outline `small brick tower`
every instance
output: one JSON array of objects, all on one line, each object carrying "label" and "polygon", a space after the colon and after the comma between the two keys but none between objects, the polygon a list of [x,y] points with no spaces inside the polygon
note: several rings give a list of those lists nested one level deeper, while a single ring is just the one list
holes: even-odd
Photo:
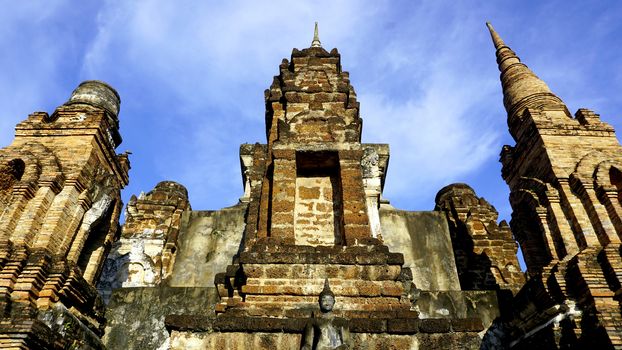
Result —
[{"label": "small brick tower", "polygon": [[115,148],[121,143],[118,118],[120,100],[117,92],[105,83],[97,81],[85,81],[76,88],[67,102],[56,109],[52,115],[37,111],[16,126],[16,137],[11,145],[0,150],[0,313],[0,348],[62,348],[79,347],[102,348],[100,337],[103,331],[103,304],[94,286],[111,242],[117,233],[119,213],[122,207],[119,190],[128,183],[129,162],[126,155],[116,155]]},{"label": "small brick tower", "polygon": [[503,177],[510,187],[510,200],[513,210],[511,227],[523,251],[530,279],[515,300],[515,315],[510,327],[515,348],[529,348],[535,345],[553,348],[571,346],[600,346],[599,348],[622,348],[622,320],[619,297],[622,292],[622,260],[620,254],[620,236],[622,232],[622,208],[620,200],[622,191],[622,149],[611,126],[601,121],[598,115],[586,109],[579,109],[573,117],[561,99],[551,92],[547,85],[535,75],[501,39],[489,23],[488,25],[496,51],[510,133],[516,142],[516,146],[504,146],[501,155]]}]

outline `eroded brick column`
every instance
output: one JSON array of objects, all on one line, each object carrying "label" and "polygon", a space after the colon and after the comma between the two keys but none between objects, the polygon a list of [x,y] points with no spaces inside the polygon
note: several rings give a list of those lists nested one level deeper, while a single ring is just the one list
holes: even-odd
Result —
[{"label": "eroded brick column", "polygon": [[77,229],[77,223],[76,216],[82,216],[84,213],[84,209],[80,208],[78,198],[84,188],[79,182],[74,182],[65,185],[63,189],[54,199],[46,215],[40,232],[37,236],[34,245],[35,248],[49,249],[55,251],[58,249],[67,235],[73,235]]},{"label": "eroded brick column", "polygon": [[295,196],[296,186],[296,152],[293,150],[273,150],[274,161],[273,159],[274,168],[272,181],[270,237],[280,239],[287,243],[291,244],[295,243],[294,222]]},{"label": "eroded brick column", "polygon": [[619,197],[617,189],[613,188],[603,188],[602,195],[603,202],[609,216],[615,228],[618,235],[618,239],[622,237],[622,206],[620,203]]},{"label": "eroded brick column", "polygon": [[547,197],[549,204],[549,212],[548,221],[553,232],[555,232],[558,238],[562,243],[566,253],[566,255],[573,255],[580,251],[572,229],[567,219],[560,203],[560,199],[557,191],[551,188],[547,192]]},{"label": "eroded brick column", "polygon": [[585,240],[585,244],[589,247],[596,247],[600,246],[595,230],[591,223],[587,213],[582,204],[574,194],[573,194],[567,179],[558,179],[560,186],[559,192],[560,196],[563,201],[561,204],[570,220],[573,224],[575,232],[575,236],[581,245],[581,240]]},{"label": "eroded brick column", "polygon": [[557,259],[563,259],[563,257],[559,250],[556,246],[556,242],[553,237],[551,230],[547,221],[547,209],[543,207],[535,207],[536,214],[538,218],[540,230],[544,233],[543,238],[552,256]]},{"label": "eroded brick column", "polygon": [[271,180],[267,173],[268,167],[273,165],[268,164],[267,148],[259,144],[254,144],[252,151],[252,166],[249,170],[248,174],[250,187],[251,187],[245,234],[246,246],[251,245],[253,241],[258,238],[266,238],[268,235],[268,218],[270,214],[269,210],[270,186]]},{"label": "eroded brick column", "polygon": [[339,151],[339,160],[341,181],[343,209],[344,236],[346,245],[354,245],[359,240],[371,237],[371,231],[368,216],[366,210],[366,197],[363,185],[361,166],[362,150]]},{"label": "eroded brick column", "polygon": [[435,199],[436,205],[435,210],[444,212],[448,222],[454,253],[456,259],[461,288],[465,290],[509,290],[516,293],[524,283],[525,279],[520,269],[516,254],[518,248],[508,224],[504,221],[497,223],[498,214],[495,208],[483,198],[477,196],[472,188],[466,184],[458,183],[447,186],[440,190]]},{"label": "eroded brick column", "polygon": [[[116,232],[116,228],[118,224],[120,214],[122,207],[121,203],[117,202],[109,217],[103,217],[103,220],[108,220],[108,229],[104,234],[97,248],[91,252],[83,272],[84,279],[90,283],[94,284],[98,281],[96,279],[102,269],[105,259],[108,253]],[[82,255],[86,254],[85,249],[84,242],[82,242],[80,251]]]},{"label": "eroded brick column", "polygon": [[593,185],[588,183],[586,183],[579,186],[578,193],[585,208],[591,222],[596,231],[600,242],[604,246],[611,242],[620,243],[620,239],[610,218],[604,205],[600,203]]},{"label": "eroded brick column", "polygon": [[37,189],[34,185],[29,184],[22,186],[15,186],[13,192],[13,199],[0,216],[0,241],[6,241],[9,239],[10,235],[14,231],[18,221],[30,200],[35,196]]},{"label": "eroded brick column", "polygon": [[85,213],[92,207],[92,202],[84,190],[78,199],[78,203],[69,217],[70,218],[66,228],[67,232],[64,237],[59,246],[55,247],[54,253],[63,256],[68,256],[70,245],[77,239],[80,232],[81,223],[83,223],[85,218]]},{"label": "eroded brick column", "polygon": [[43,186],[38,189],[33,199],[28,202],[21,217],[12,233],[11,238],[14,243],[32,245],[35,234],[37,234],[43,223],[45,215],[56,195],[61,189],[57,186]]}]

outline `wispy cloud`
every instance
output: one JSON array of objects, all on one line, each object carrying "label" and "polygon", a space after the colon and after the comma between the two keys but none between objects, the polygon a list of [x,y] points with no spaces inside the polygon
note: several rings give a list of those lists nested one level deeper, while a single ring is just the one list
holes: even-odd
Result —
[{"label": "wispy cloud", "polygon": [[57,74],[56,65],[61,58],[63,49],[67,47],[66,43],[61,43],[48,39],[57,38],[62,34],[57,30],[45,30],[66,4],[66,0],[43,6],[36,2],[22,2],[0,12],[0,47],[3,53],[0,57],[0,67],[2,74],[0,85],[0,147],[5,146],[11,142],[13,135],[12,130],[16,123],[24,119],[34,109],[41,110],[47,107],[47,99],[57,97],[54,87],[56,86],[55,78]]},{"label": "wispy cloud", "polygon": [[[387,62],[379,68],[384,69],[385,82],[376,86],[364,86],[368,90],[359,95],[365,120],[365,139],[375,142],[382,142],[391,144],[392,153],[386,186],[385,195],[399,206],[408,208],[429,209],[433,207],[434,196],[441,187],[451,182],[464,181],[464,177],[480,169],[485,162],[498,154],[500,136],[503,132],[504,121],[491,114],[486,102],[499,88],[494,75],[487,75],[495,63],[489,51],[479,52],[469,48],[480,47],[482,32],[482,22],[472,16],[458,17],[447,23],[439,30],[437,13],[442,12],[451,18],[463,9],[457,7],[449,8],[444,4],[427,4],[410,12],[408,18],[392,27],[398,34],[379,50],[378,60]],[[430,40],[411,40],[418,36],[424,36]],[[482,57],[488,57],[490,65],[483,64]],[[387,32],[383,37],[391,37]]]},{"label": "wispy cloud", "polygon": [[30,112],[43,110],[50,112],[58,105],[66,101],[72,89],[77,85],[79,72],[86,43],[90,40],[92,32],[91,18],[88,14],[97,12],[96,4],[82,4],[76,7],[74,2],[64,0],[51,2],[35,1],[13,2],[9,5],[5,4],[0,12],[0,70],[0,146],[6,146],[13,138],[13,125],[27,117]]},{"label": "wispy cloud", "polygon": [[[250,3],[243,6],[226,3],[218,5],[200,3],[187,6],[183,4],[167,5],[152,1],[133,3],[110,1],[98,16],[99,31],[84,59],[83,72],[85,76],[107,76],[111,83],[122,91],[122,96],[132,95],[132,101],[124,96],[122,124],[127,147],[135,152],[135,157],[144,156],[152,158],[150,166],[159,174],[151,174],[151,182],[170,177],[188,186],[196,207],[216,207],[233,204],[242,192],[237,154],[239,143],[265,141],[263,90],[268,87],[281,59],[288,56],[292,47],[309,46],[314,20],[320,21],[322,38],[346,38],[353,30],[364,31],[364,23],[376,13],[373,6],[362,7],[355,2],[321,2],[317,4],[283,2],[270,4]],[[154,124],[141,126],[141,132],[154,134],[150,139],[134,135],[128,128],[138,127],[135,117],[149,119]],[[142,177],[135,171],[133,179]],[[358,16],[347,16],[353,10]]]}]

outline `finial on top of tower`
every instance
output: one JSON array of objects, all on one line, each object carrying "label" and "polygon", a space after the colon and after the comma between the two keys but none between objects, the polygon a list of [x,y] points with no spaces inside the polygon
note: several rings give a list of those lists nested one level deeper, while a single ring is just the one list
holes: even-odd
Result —
[{"label": "finial on top of tower", "polygon": [[315,25],[314,32],[314,36],[311,45],[311,47],[322,47],[321,44],[319,37],[318,30],[318,23],[316,20]]},{"label": "finial on top of tower", "polygon": [[486,22],[486,24],[490,32],[493,43],[494,44],[496,49],[498,49],[503,46],[506,46],[502,39],[501,38],[494,29],[491,23],[490,22]]},{"label": "finial on top of tower", "polygon": [[[508,114],[508,118],[512,119],[519,115],[527,108],[541,109],[542,107],[566,108],[561,99],[552,93],[547,84],[535,75],[520,59],[512,49],[505,44],[489,22],[486,24],[490,32],[492,40],[496,49],[496,55],[502,86],[504,98],[504,105]],[[513,129],[513,123],[510,122],[510,131],[516,140],[517,131]]]}]

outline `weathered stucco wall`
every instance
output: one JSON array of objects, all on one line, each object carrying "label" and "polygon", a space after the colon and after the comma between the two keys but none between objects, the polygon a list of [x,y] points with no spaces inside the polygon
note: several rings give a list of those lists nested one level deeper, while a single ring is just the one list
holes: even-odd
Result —
[{"label": "weathered stucco wall", "polygon": [[235,206],[217,211],[192,211],[184,213],[182,220],[182,225],[179,240],[179,248],[172,274],[168,282],[168,286],[181,286],[214,287],[214,275],[225,270],[232,262],[232,257],[238,253],[245,225],[244,220],[246,204],[242,203]]},{"label": "weathered stucco wall", "polygon": [[485,329],[488,328],[493,322],[500,315],[499,311],[497,295],[497,291],[421,291],[414,303],[415,310],[419,312],[419,317],[423,319],[432,318],[480,318]]},{"label": "weathered stucco wall", "polygon": [[383,205],[380,210],[380,217],[383,240],[392,252],[399,252],[404,254],[404,267],[411,267],[413,275],[413,281],[418,289],[425,290],[460,290],[453,249],[446,219],[442,213],[434,212],[413,212],[399,210]]},{"label": "weathered stucco wall", "polygon": [[172,273],[169,278],[156,287],[122,288],[113,291],[107,309],[106,317],[108,321],[105,332],[104,341],[109,349],[169,349],[169,335],[164,326],[164,317],[171,314],[213,314],[214,305],[219,300],[214,285],[214,275],[224,270],[232,262],[232,258],[238,251],[242,237],[246,204],[240,204],[233,207],[215,211],[188,211],[183,214],[179,238],[179,245]]},{"label": "weathered stucco wall", "polygon": [[122,288],[113,291],[106,313],[107,323],[103,340],[108,349],[169,349],[169,334],[165,328],[164,321],[165,316],[171,314],[197,314],[213,312],[213,307],[218,298],[217,293],[214,287],[206,288],[174,288],[161,286],[156,287]]},{"label": "weathered stucco wall", "polygon": [[[245,203],[218,211],[186,211],[182,218],[179,239],[179,245],[172,273],[163,285],[149,288],[123,288],[114,291],[107,312],[108,323],[104,340],[110,349],[186,349],[227,348],[228,344],[236,348],[273,349],[278,348],[289,349],[293,343],[299,344],[300,335],[283,333],[247,334],[229,333],[225,338],[209,336],[209,333],[193,332],[174,332],[170,339],[164,325],[164,318],[171,314],[185,314],[206,315],[213,314],[213,308],[218,299],[214,287],[214,275],[225,270],[239,250],[244,229]],[[494,296],[487,292],[467,295],[460,290],[446,218],[440,212],[411,212],[396,210],[385,205],[380,211],[383,238],[391,251],[404,253],[405,265],[411,267],[416,286],[423,291],[417,295],[415,306],[424,318],[457,318],[482,317],[486,326],[497,316]],[[408,336],[372,334],[359,333],[353,338],[362,349],[371,344],[401,344],[411,349],[433,348],[438,340],[435,334],[420,334]],[[477,336],[443,338],[443,342],[454,341],[467,346],[478,343]],[[488,316],[480,305],[492,306],[493,313]]]}]

